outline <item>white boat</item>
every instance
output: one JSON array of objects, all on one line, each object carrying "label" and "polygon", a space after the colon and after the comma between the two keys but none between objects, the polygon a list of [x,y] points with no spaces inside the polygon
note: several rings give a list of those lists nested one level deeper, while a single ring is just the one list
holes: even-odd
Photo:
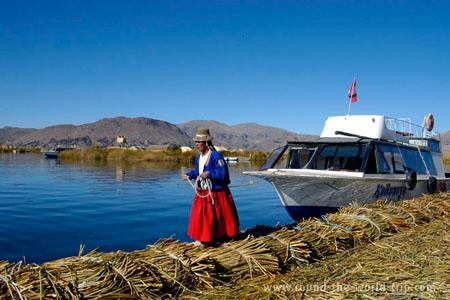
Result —
[{"label": "white boat", "polygon": [[229,163],[246,162],[250,162],[252,157],[251,155],[248,157],[224,157],[224,160]]},{"label": "white boat", "polygon": [[292,141],[274,151],[259,171],[249,171],[243,173],[265,179],[273,184],[282,203],[293,219],[298,220],[305,217],[321,215],[352,203],[367,203],[382,199],[396,200],[412,198],[423,194],[450,190],[450,174],[445,173],[439,135],[431,129],[416,125],[408,121],[376,115],[329,117],[319,138],[307,138],[297,141]]},{"label": "white boat", "polygon": [[227,162],[239,162],[239,158],[237,157],[224,157],[224,160]]},{"label": "white boat", "polygon": [[59,151],[58,153],[56,150],[51,150],[43,152],[45,158],[48,159],[57,159],[59,155]]},{"label": "white boat", "polygon": [[62,151],[70,149],[74,149],[73,148],[57,147],[56,148],[45,151],[42,151],[43,154],[46,159],[58,159],[59,157],[59,155]]}]

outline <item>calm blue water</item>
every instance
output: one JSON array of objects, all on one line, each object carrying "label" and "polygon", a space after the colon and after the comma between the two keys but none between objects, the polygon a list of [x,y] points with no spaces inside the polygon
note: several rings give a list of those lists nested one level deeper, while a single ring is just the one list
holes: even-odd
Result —
[{"label": "calm blue water", "polygon": [[[0,162],[0,260],[17,261],[25,257],[27,262],[40,262],[77,254],[80,244],[85,244],[87,250],[98,248],[102,251],[141,249],[161,238],[172,236],[181,240],[189,240],[186,234],[193,195],[193,189],[179,178],[190,166],[151,164],[65,164],[52,160],[45,160],[40,155],[26,154],[1,154]],[[242,175],[242,171],[253,168],[247,164],[230,165],[231,187],[239,213],[242,229],[259,224],[274,225],[278,223],[284,224],[292,222],[288,215],[282,207],[278,198],[271,185],[261,180]]]}]

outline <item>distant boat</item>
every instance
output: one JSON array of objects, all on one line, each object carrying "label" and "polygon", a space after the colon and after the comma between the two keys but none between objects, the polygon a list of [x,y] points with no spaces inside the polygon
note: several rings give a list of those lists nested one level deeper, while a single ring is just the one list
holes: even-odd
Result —
[{"label": "distant boat", "polygon": [[57,147],[57,148],[43,152],[45,158],[48,159],[57,159],[59,156],[60,152],[71,148]]},{"label": "distant boat", "polygon": [[251,155],[248,157],[224,157],[225,161],[228,162],[249,162],[251,159]]},{"label": "distant boat", "polygon": [[45,158],[48,159],[57,159],[59,155],[59,154],[60,153],[55,150],[48,150],[50,151],[43,152]]},{"label": "distant boat", "polygon": [[239,161],[239,157],[225,157],[225,159],[224,157],[225,161],[230,162],[237,162]]}]

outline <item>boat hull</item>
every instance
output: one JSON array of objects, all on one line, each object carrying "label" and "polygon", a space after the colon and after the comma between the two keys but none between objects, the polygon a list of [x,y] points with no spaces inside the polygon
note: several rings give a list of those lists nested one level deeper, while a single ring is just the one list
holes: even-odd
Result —
[{"label": "boat hull", "polygon": [[[247,172],[247,174],[260,177],[272,183],[283,205],[294,220],[299,220],[306,217],[317,216],[336,211],[339,207],[346,206],[352,203],[359,203],[364,204],[383,199],[394,201],[416,197],[428,192],[426,176],[419,176],[415,189],[409,190],[406,186],[404,175],[392,175],[392,178],[383,178],[379,175],[365,176],[361,173],[347,174],[343,174],[343,172],[323,171],[324,172],[317,171],[304,174],[295,172]],[[445,190],[450,183],[442,179],[440,183],[440,189]]]},{"label": "boat hull", "polygon": [[57,159],[59,154],[58,152],[44,152],[44,157],[47,159]]}]

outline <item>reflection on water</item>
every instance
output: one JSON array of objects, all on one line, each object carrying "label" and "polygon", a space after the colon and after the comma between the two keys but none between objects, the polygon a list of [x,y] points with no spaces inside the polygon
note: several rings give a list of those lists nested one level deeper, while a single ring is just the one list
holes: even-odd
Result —
[{"label": "reflection on water", "polygon": [[[27,261],[40,262],[61,257],[77,254],[80,244],[85,244],[87,250],[99,247],[101,251],[124,250],[128,251],[143,248],[161,238],[173,236],[181,240],[188,240],[186,233],[193,196],[192,186],[181,180],[181,176],[193,167],[185,164],[140,162],[132,163],[121,162],[117,163],[109,162],[84,163],[72,164],[43,159],[40,155],[22,154],[20,155],[0,155],[0,224],[0,260],[4,259],[16,261],[26,255]],[[240,215],[241,228],[247,228],[259,224],[271,225],[291,222],[290,218],[281,206],[277,196],[271,185],[258,179],[242,175],[242,171],[258,168],[248,163],[230,165],[231,187]]]},{"label": "reflection on water", "polygon": [[124,172],[123,167],[119,165],[117,165],[116,168],[116,181],[119,182],[123,182],[123,178]]}]

